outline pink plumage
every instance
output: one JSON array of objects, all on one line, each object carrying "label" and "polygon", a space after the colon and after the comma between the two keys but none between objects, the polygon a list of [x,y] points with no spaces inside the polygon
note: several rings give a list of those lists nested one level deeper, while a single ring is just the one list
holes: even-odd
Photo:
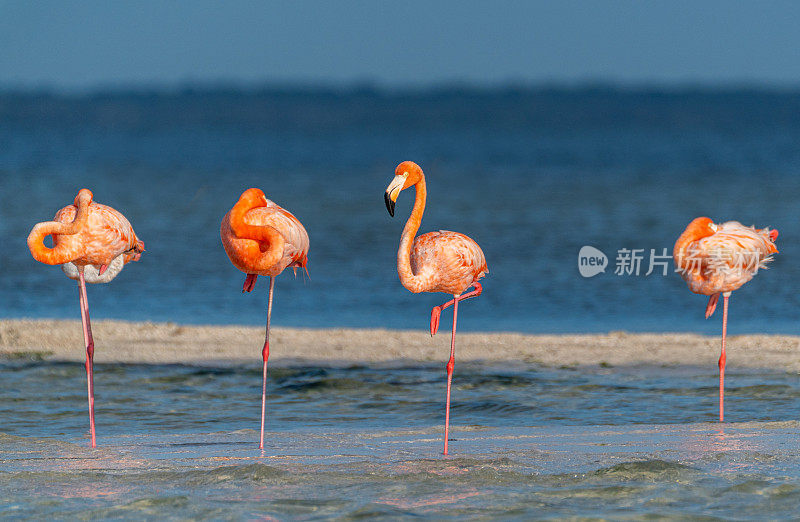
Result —
[{"label": "pink plumage", "polygon": [[297,218],[290,212],[266,198],[266,206],[256,207],[249,210],[244,214],[244,221],[247,225],[272,227],[282,235],[285,241],[282,254],[278,262],[265,270],[255,270],[250,266],[248,257],[244,253],[243,244],[255,241],[247,238],[238,238],[232,231],[230,221],[230,211],[224,218],[221,225],[221,236],[224,247],[232,263],[242,272],[264,276],[277,276],[287,267],[306,267],[309,245],[309,238],[306,230]]},{"label": "pink plumage", "polygon": [[773,259],[772,254],[777,252],[770,230],[744,226],[735,220],[717,225],[714,234],[690,241],[684,248],[684,259],[680,260],[680,266],[685,268],[680,272],[692,292],[705,295],[711,295],[736,290],[749,281]]},{"label": "pink plumage", "polygon": [[288,267],[297,268],[305,268],[308,260],[309,238],[305,228],[293,214],[267,199],[261,189],[251,188],[243,192],[235,205],[223,218],[220,229],[221,240],[225,251],[236,268],[247,274],[243,287],[243,292],[252,292],[258,276],[269,276],[270,280],[267,309],[267,318],[265,339],[262,351],[262,397],[260,439],[259,448],[264,449],[264,437],[267,367],[269,355],[269,336],[275,277]]},{"label": "pink plumage", "polygon": [[[394,179],[387,188],[384,197],[388,212],[393,216],[396,199],[401,191],[413,186],[416,190],[414,207],[402,233],[397,255],[397,270],[402,285],[411,292],[445,292],[453,295],[453,299],[433,308],[431,312],[430,329],[432,337],[438,330],[441,311],[450,305],[454,306],[453,323],[450,358],[447,365],[447,386],[444,437],[444,454],[448,455],[448,440],[451,384],[454,365],[455,339],[458,303],[463,300],[481,295],[483,289],[478,281],[488,272],[484,254],[476,242],[464,234],[442,230],[414,237],[420,226],[426,200],[426,182],[421,168],[415,162],[407,161],[397,165]],[[473,291],[463,294],[469,287],[475,287]]]},{"label": "pink plumage", "polygon": [[745,227],[740,222],[732,221],[717,225],[708,217],[699,217],[691,222],[675,243],[673,254],[676,268],[688,285],[691,291],[698,294],[710,296],[706,309],[706,319],[714,313],[720,294],[724,297],[723,312],[722,347],[718,364],[720,372],[719,387],[719,419],[721,423],[724,419],[724,380],[726,361],[726,340],[729,294],[749,281],[772,260],[772,254],[778,252],[774,243],[778,236],[778,230],[766,228]]},{"label": "pink plumage", "polygon": [[463,234],[456,232],[442,230],[426,233],[415,238],[410,256],[411,269],[415,276],[424,279],[424,284],[417,287],[421,287],[427,292],[445,292],[452,295],[459,295],[481,278],[488,272],[484,255],[481,249],[474,240]]},{"label": "pink plumage", "polygon": [[[144,249],[144,243],[137,238],[129,221],[119,212],[111,207],[94,202],[92,191],[83,188],[74,199],[74,204],[66,206],[57,212],[53,221],[39,223],[34,226],[28,237],[27,242],[32,255],[38,261],[52,265],[60,265],[67,276],[78,281],[82,322],[86,352],[87,391],[89,406],[91,446],[96,447],[93,382],[93,365],[94,343],[91,328],[86,283],[106,283],[113,279],[128,261],[138,261]],[[53,248],[47,247],[43,241],[48,234],[53,237]]]}]

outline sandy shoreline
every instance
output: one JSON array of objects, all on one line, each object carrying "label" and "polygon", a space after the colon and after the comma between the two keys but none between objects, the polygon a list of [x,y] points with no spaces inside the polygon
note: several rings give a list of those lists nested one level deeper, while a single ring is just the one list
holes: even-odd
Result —
[{"label": "sandy shoreline", "polygon": [[[572,365],[694,364],[715,366],[719,353],[719,338],[692,334],[670,333],[663,334],[612,332],[608,334],[565,335],[533,335],[513,333],[462,333],[457,340],[457,360],[494,362],[513,361],[551,366]],[[201,326],[160,323],[102,320],[93,322],[96,362],[175,363],[251,362],[259,359],[263,336],[263,328],[239,326]],[[271,362],[282,365],[303,362],[326,364],[361,363],[444,362],[449,352],[449,331],[441,331],[433,340],[427,332],[374,329],[307,329],[274,327],[271,336]],[[82,361],[84,356],[80,321],[50,320],[1,320],[0,325],[0,359],[24,358],[54,360]],[[738,367],[800,371],[800,336],[770,335],[729,336],[727,364]]]}]

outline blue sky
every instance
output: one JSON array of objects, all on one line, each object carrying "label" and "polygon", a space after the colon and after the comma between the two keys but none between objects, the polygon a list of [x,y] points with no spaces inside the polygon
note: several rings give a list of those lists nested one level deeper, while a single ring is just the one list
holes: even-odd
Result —
[{"label": "blue sky", "polygon": [[756,2],[724,1],[576,1],[566,0],[515,2],[462,0],[456,2],[359,0],[258,2],[230,0],[156,1],[44,1],[0,0],[0,87],[52,87],[77,90],[109,86],[176,85],[193,82],[346,84],[365,81],[391,87],[418,86],[455,82],[483,84],[599,81],[628,84],[653,83],[746,83],[783,86],[800,84],[800,3],[785,1]]}]

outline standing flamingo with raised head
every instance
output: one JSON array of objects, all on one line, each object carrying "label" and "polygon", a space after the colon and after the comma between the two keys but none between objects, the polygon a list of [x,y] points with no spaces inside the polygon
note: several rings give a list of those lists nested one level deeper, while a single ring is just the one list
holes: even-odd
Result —
[{"label": "standing flamingo with raised head", "polygon": [[724,419],[724,380],[726,357],[726,338],[728,303],[731,292],[752,279],[759,269],[766,268],[766,264],[772,260],[772,254],[778,252],[774,243],[778,236],[778,231],[774,229],[756,229],[752,227],[746,227],[735,221],[716,224],[708,217],[698,217],[691,222],[675,243],[673,255],[676,266],[692,292],[710,296],[706,309],[706,319],[714,313],[720,294],[724,298],[721,354],[718,363],[720,373],[719,388],[719,419],[721,423]]},{"label": "standing flamingo with raised head", "polygon": [[[130,223],[121,213],[111,207],[94,202],[92,191],[82,188],[75,198],[74,203],[59,210],[52,221],[39,223],[34,226],[27,239],[29,249],[36,260],[51,265],[60,265],[67,276],[79,282],[79,297],[86,352],[86,366],[91,440],[91,446],[96,448],[94,405],[93,369],[94,343],[91,328],[86,290],[86,283],[106,283],[115,278],[129,261],[138,261],[144,249],[144,243],[137,238]],[[52,235],[53,247],[49,249],[44,243],[44,237]]]},{"label": "standing flamingo with raised head", "polygon": [[220,234],[225,251],[235,267],[247,274],[243,287],[243,292],[252,292],[258,275],[269,276],[270,280],[267,311],[265,342],[262,351],[263,367],[262,378],[262,398],[260,440],[259,448],[263,450],[265,413],[267,367],[269,352],[269,337],[274,285],[274,278],[287,267],[306,268],[309,245],[309,238],[305,229],[295,216],[265,197],[264,191],[251,187],[241,195],[238,201],[222,220]]},{"label": "standing flamingo with raised head", "polygon": [[[404,287],[413,293],[428,292],[443,292],[453,295],[453,299],[433,308],[431,313],[430,330],[432,337],[438,330],[441,311],[450,305],[454,306],[450,358],[446,366],[447,376],[446,407],[444,437],[444,455],[448,454],[451,381],[454,367],[455,339],[458,305],[460,301],[481,295],[482,287],[477,281],[488,272],[484,254],[476,242],[464,234],[448,231],[429,232],[414,238],[420,226],[426,200],[426,182],[421,168],[415,162],[405,161],[397,166],[394,178],[383,195],[389,215],[394,216],[395,203],[400,192],[414,185],[416,193],[414,206],[403,230],[397,255],[397,267],[400,280]],[[468,287],[474,287],[473,291],[463,294]]]}]

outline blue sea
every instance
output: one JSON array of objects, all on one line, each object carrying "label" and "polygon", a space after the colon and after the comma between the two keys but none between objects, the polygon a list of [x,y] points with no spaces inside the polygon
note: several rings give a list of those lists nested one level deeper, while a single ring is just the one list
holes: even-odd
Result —
[{"label": "blue sea", "polygon": [[[671,253],[675,239],[694,216],[773,227],[781,232],[775,262],[731,298],[731,332],[800,333],[796,292],[800,271],[791,260],[800,254],[796,205],[800,198],[800,92],[729,90],[622,90],[589,87],[570,89],[441,90],[408,92],[269,89],[248,91],[196,90],[91,94],[4,93],[0,101],[0,317],[79,317],[75,285],[56,268],[42,266],[31,258],[24,240],[32,227],[72,201],[79,188],[90,187],[98,200],[126,214],[148,249],[141,262],[130,266],[111,284],[89,289],[93,317],[190,323],[263,323],[267,284],[256,287],[265,299],[257,306],[240,294],[243,277],[229,262],[219,241],[219,222],[245,188],[257,187],[301,219],[311,238],[309,280],[286,273],[277,280],[273,323],[282,326],[426,328],[430,308],[448,298],[444,295],[412,295],[399,284],[395,268],[398,239],[413,201],[413,190],[400,195],[394,220],[387,214],[382,197],[398,163],[411,158],[424,168],[428,184],[428,204],[420,232],[443,229],[466,233],[482,246],[490,269],[482,296],[461,307],[460,330],[542,332],[679,331],[718,334],[719,321],[704,319],[705,298],[691,294],[677,274],[657,268],[647,277],[651,254]],[[578,273],[578,251],[589,244],[608,257],[607,271],[587,280]],[[614,274],[619,250],[642,249],[640,274]]]},{"label": "blue sea", "polygon": [[[110,284],[89,286],[92,318],[201,324],[264,324],[267,284],[260,279],[255,295],[241,295],[244,276],[230,264],[219,241],[219,221],[246,187],[257,187],[301,219],[310,235],[309,278],[286,272],[277,279],[272,323],[278,326],[428,328],[430,309],[448,296],[410,293],[398,281],[395,264],[399,238],[414,192],[400,194],[394,219],[387,214],[382,197],[398,162],[411,158],[425,169],[429,203],[420,231],[444,229],[467,233],[483,247],[489,268],[482,296],[459,306],[459,330],[541,333],[632,331],[686,331],[719,336],[721,318],[703,319],[706,299],[690,293],[678,275],[656,264],[692,218],[702,215],[780,230],[776,261],[731,297],[728,333],[800,333],[797,306],[800,185],[800,91],[681,89],[594,88],[443,89],[420,91],[280,89],[239,90],[205,89],[68,94],[4,92],[0,103],[0,318],[79,318],[77,287],[56,268],[37,264],[26,249],[26,234],[88,187],[99,201],[125,212],[148,251]],[[540,364],[457,362],[453,383],[451,457],[441,457],[445,352],[440,363],[309,365],[277,360],[268,377],[266,449],[257,450],[261,378],[260,339],[242,340],[253,344],[253,364],[96,364],[98,449],[89,449],[84,365],[46,358],[46,350],[0,355],[0,519],[155,519],[274,520],[450,518],[492,519],[796,519],[800,492],[800,378],[795,371],[727,367],[726,424],[717,424],[717,367],[644,365],[551,367]],[[578,251],[589,245],[607,256],[606,270],[588,278],[579,273]],[[623,249],[641,255],[639,270],[616,263]]]}]

